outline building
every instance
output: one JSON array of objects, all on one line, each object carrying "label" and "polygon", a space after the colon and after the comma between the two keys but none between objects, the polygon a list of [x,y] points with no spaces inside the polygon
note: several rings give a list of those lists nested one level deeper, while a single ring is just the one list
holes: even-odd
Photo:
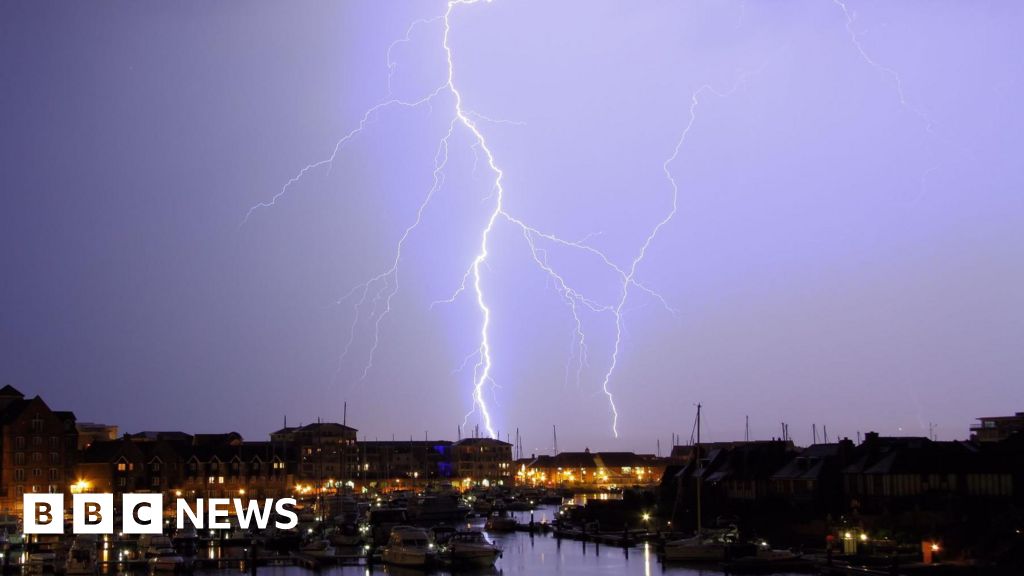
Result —
[{"label": "building", "polygon": [[1024,431],[1024,412],[1017,412],[1013,416],[985,417],[978,418],[979,423],[971,427],[971,439],[980,442],[996,442],[1004,440],[1015,434]]},{"label": "building", "polygon": [[334,485],[350,481],[358,475],[359,456],[357,445],[357,430],[342,424],[319,422],[303,426],[283,428],[271,433],[271,443],[281,449],[279,453],[293,454],[296,459],[295,477],[299,483],[317,485]]},{"label": "building", "polygon": [[462,481],[463,486],[480,485],[503,484],[511,483],[513,477],[512,458],[512,444],[495,439],[487,438],[466,438],[452,444],[452,468],[454,476]]},{"label": "building", "polygon": [[185,461],[191,447],[189,443],[178,440],[144,440],[127,435],[114,440],[100,440],[92,442],[81,454],[76,469],[75,481],[72,486],[72,491],[111,493],[115,494],[115,502],[120,502],[120,494],[135,492],[161,493],[169,496],[182,485],[185,475]]},{"label": "building", "polygon": [[399,488],[403,484],[407,486],[432,482],[449,480],[453,477],[452,450],[453,443],[449,441],[363,441],[358,443],[358,472],[354,482],[367,486]]},{"label": "building", "polygon": [[78,439],[77,448],[79,452],[86,450],[93,442],[100,441],[110,441],[118,438],[118,426],[103,424],[83,422],[76,422],[76,428],[78,435]]},{"label": "building", "polygon": [[751,519],[751,527],[764,534],[767,526],[757,524],[776,517],[772,495],[772,475],[797,455],[797,450],[790,440],[770,440],[718,444],[708,447],[701,445],[699,453],[692,455],[676,475],[676,490],[672,512],[673,525],[688,529],[696,527],[698,510],[700,510],[702,522],[706,527],[713,518],[736,516]]},{"label": "building", "polygon": [[6,512],[21,512],[23,493],[69,493],[69,487],[72,481],[77,450],[77,433],[74,413],[54,411],[38,396],[26,400],[23,393],[8,385],[0,389],[0,508]]},{"label": "building", "polygon": [[562,452],[554,456],[542,456],[517,461],[515,468],[517,482],[524,485],[561,486],[583,486],[597,488],[613,488],[629,486],[645,486],[658,484],[665,470],[668,459],[657,458],[651,455],[640,455],[630,452],[600,452],[592,453],[586,450],[582,452]]},{"label": "building", "polygon": [[794,519],[807,520],[824,518],[830,515],[836,517],[846,510],[846,501],[842,489],[842,472],[851,462],[855,453],[854,443],[847,438],[835,443],[811,445],[801,450],[770,477],[770,491],[773,496],[787,503],[787,516]]},{"label": "building", "polygon": [[275,442],[245,442],[239,437],[201,435],[194,438],[190,454],[186,460],[184,480],[180,489],[180,495],[190,499],[246,496],[252,498],[280,498],[312,489],[301,484],[294,475],[294,462],[288,459],[288,449]]}]

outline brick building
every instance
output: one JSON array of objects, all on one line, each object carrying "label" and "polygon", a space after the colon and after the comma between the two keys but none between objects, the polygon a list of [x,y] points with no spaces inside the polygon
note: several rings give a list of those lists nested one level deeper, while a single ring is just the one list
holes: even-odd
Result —
[{"label": "brick building", "polygon": [[38,396],[28,399],[18,390],[8,385],[0,389],[0,507],[3,511],[16,513],[21,511],[23,493],[68,493],[70,484],[74,482],[74,468],[77,451],[77,436],[74,413],[54,411]]}]

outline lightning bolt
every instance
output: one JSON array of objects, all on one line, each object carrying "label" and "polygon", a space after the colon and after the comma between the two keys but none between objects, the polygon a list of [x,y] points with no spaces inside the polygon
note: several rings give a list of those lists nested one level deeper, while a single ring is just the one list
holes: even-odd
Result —
[{"label": "lightning bolt", "polygon": [[[638,275],[649,248],[678,212],[679,187],[669,167],[676,161],[697,118],[696,109],[704,92],[727,97],[739,84],[727,93],[718,92],[706,84],[691,95],[688,120],[671,153],[661,166],[671,191],[670,208],[645,237],[637,252],[626,265],[619,265],[589,242],[591,236],[578,240],[567,240],[551,232],[538,229],[506,210],[504,176],[480,123],[521,124],[511,121],[494,119],[466,108],[456,80],[456,65],[451,44],[452,16],[457,8],[487,2],[491,0],[448,0],[443,16],[413,21],[403,37],[388,46],[386,61],[388,70],[387,99],[366,110],[355,128],[338,140],[328,158],[307,165],[283,185],[271,199],[252,206],[246,214],[243,224],[259,209],[272,207],[286,195],[292,187],[310,172],[323,167],[330,169],[344,147],[365,130],[383,112],[394,107],[413,108],[432,104],[442,94],[451,99],[451,113],[446,133],[439,141],[434,157],[432,182],[422,199],[412,222],[402,231],[388,266],[378,274],[353,287],[339,299],[338,304],[354,299],[354,315],[339,362],[338,372],[349,355],[361,320],[372,322],[368,357],[361,372],[360,381],[365,379],[373,367],[385,319],[392,312],[392,300],[398,292],[403,251],[422,222],[434,196],[443,189],[453,135],[459,130],[469,136],[476,164],[482,158],[491,176],[489,194],[483,201],[494,202],[479,233],[478,248],[452,296],[430,305],[455,302],[462,294],[471,294],[480,318],[479,343],[475,351],[466,356],[457,373],[475,358],[471,394],[472,407],[466,418],[477,412],[490,438],[496,437],[493,418],[484,394],[489,387],[497,387],[494,378],[494,352],[491,341],[492,309],[484,281],[494,232],[499,225],[510,225],[521,233],[533,262],[545,276],[565,305],[573,324],[570,358],[576,357],[576,380],[578,385],[588,362],[588,343],[582,312],[611,315],[615,330],[615,339],[608,365],[601,379],[601,390],[608,400],[613,434],[618,437],[619,414],[611,384],[619,364],[624,334],[623,319],[627,302],[636,290],[653,299],[671,314],[676,312],[660,294],[640,281]],[[442,46],[447,67],[445,82],[418,100],[392,98],[392,81],[397,67],[391,52],[401,43],[410,42],[417,27],[439,23],[443,26]],[[617,278],[618,295],[612,303],[599,302],[571,283],[549,262],[548,245],[568,250],[595,260]]]},{"label": "lightning bolt", "polygon": [[908,100],[905,94],[902,77],[898,71],[875,60],[868,52],[861,41],[860,36],[854,28],[856,18],[854,12],[850,10],[845,0],[832,0],[834,5],[842,11],[845,19],[845,26],[851,42],[864,62],[890,78],[897,94],[900,105],[914,114],[924,123],[926,132],[932,133],[934,128],[933,123],[927,114]]}]

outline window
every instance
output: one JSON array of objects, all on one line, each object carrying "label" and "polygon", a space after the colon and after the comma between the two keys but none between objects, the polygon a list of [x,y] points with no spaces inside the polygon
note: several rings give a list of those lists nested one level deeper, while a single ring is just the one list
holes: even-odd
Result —
[{"label": "window", "polygon": [[25,480],[25,470],[21,468],[17,468],[16,470],[15,468],[15,480],[20,482]]},{"label": "window", "polygon": [[159,487],[161,484],[161,478],[159,477],[154,477],[153,479],[152,477],[151,485],[154,487]]},{"label": "window", "polygon": [[160,463],[158,462],[154,462],[151,467],[152,471],[157,472],[161,471],[160,470]]},{"label": "window", "polygon": [[127,484],[127,478],[125,477],[119,477],[118,480],[118,486],[121,488],[125,488]]},{"label": "window", "polygon": [[42,476],[42,469],[40,468],[33,468],[32,473],[33,478],[38,478]]},{"label": "window", "polygon": [[43,420],[37,416],[32,419],[31,424],[31,430],[34,432],[38,432],[42,431],[43,427]]},{"label": "window", "polygon": [[52,465],[56,465],[60,464],[60,454],[57,452],[51,452],[50,455],[49,459],[49,463]]},{"label": "window", "polygon": [[118,462],[117,465],[117,471],[121,472],[125,472],[127,469],[127,464],[124,462]]},{"label": "window", "polygon": [[16,449],[20,450],[24,449],[26,445],[26,441],[24,436],[19,436],[15,438]]},{"label": "window", "polygon": [[43,442],[41,436],[33,436],[32,441],[32,445],[35,446],[41,446]]},{"label": "window", "polygon": [[20,466],[25,464],[25,454],[22,452],[17,452],[14,457],[15,465],[16,465]]},{"label": "window", "polygon": [[60,437],[56,436],[51,436],[49,441],[49,445],[51,450],[57,450],[60,445]]},{"label": "window", "polygon": [[33,452],[32,454],[31,461],[34,463],[38,463],[42,462],[42,453],[38,452]]},{"label": "window", "polygon": [[52,483],[60,480],[60,471],[54,467],[49,470],[49,479]]},{"label": "window", "polygon": [[218,483],[220,484],[224,484],[224,478],[223,476],[219,476],[218,479]]}]

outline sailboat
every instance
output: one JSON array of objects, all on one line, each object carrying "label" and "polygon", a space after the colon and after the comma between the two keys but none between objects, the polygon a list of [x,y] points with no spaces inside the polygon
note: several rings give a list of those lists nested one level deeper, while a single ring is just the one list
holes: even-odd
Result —
[{"label": "sailboat", "polygon": [[702,469],[700,434],[701,430],[701,405],[697,404],[696,439],[694,454],[696,465],[696,533],[693,537],[680,539],[666,542],[664,546],[664,559],[668,561],[687,561],[696,562],[724,560],[729,543],[728,538],[728,533],[713,533],[702,528],[701,499]]}]

